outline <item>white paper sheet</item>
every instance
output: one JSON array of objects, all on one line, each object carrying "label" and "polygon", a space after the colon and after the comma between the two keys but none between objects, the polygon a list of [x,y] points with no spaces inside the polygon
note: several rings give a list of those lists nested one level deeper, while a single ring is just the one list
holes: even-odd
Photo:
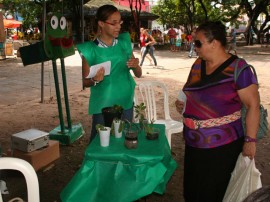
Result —
[{"label": "white paper sheet", "polygon": [[111,65],[111,61],[108,61],[94,65],[90,67],[90,71],[88,76],[85,78],[93,78],[96,74],[99,69],[103,67],[105,70],[105,74],[103,75],[109,75],[110,73]]}]

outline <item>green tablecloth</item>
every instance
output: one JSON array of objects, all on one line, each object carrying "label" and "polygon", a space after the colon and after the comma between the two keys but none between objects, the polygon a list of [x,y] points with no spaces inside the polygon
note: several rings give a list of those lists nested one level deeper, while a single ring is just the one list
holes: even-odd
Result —
[{"label": "green tablecloth", "polygon": [[166,188],[167,183],[177,166],[176,162],[172,159],[171,153],[165,133],[165,126],[163,125],[157,124],[154,126],[160,128],[160,135],[158,140],[147,140],[143,132],[138,135],[138,147],[135,149],[127,149],[124,145],[124,137],[117,139],[115,137],[111,136],[109,147],[101,147],[99,136],[87,147],[85,154],[84,160],[81,167],[61,193],[61,201],[66,202],[129,202],[137,200],[154,192],[161,194],[163,194]]}]

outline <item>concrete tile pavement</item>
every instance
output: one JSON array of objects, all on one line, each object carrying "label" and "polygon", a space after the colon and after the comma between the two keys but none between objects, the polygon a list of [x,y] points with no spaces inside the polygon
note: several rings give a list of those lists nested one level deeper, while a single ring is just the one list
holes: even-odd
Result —
[{"label": "concrete tile pavement", "polygon": [[[23,66],[22,62],[20,58],[12,59],[11,58],[4,60],[0,61],[0,105],[14,104],[18,102],[23,102],[32,100],[37,99],[41,100],[41,64],[36,64],[27,66]],[[74,91],[78,91],[82,89],[81,72],[81,60],[79,55],[76,51],[76,54],[65,59],[66,75],[67,82],[68,88],[69,93]],[[54,77],[52,65],[51,61],[49,61],[44,63],[44,97],[50,97],[55,96],[55,90]],[[59,79],[61,95],[63,93],[62,86],[62,78],[60,60],[57,60],[58,77]]]},{"label": "concrete tile pavement", "polygon": [[[5,60],[0,61],[0,105],[10,105],[15,104],[18,102],[24,102],[32,100],[41,100],[41,64],[37,64],[26,66],[24,67],[20,58],[14,59],[9,58]],[[158,67],[150,66],[148,60],[145,59],[143,67],[143,78],[136,79],[138,83],[142,80],[155,77],[171,79],[183,83],[185,82],[191,66],[195,59],[196,58],[187,58],[188,52],[186,51],[176,52],[172,52],[165,50],[156,50],[155,55],[157,59]],[[263,48],[259,45],[251,47],[238,47],[238,55],[245,58],[249,63],[256,67],[260,82],[261,81],[269,81],[270,77],[270,72],[268,68],[270,67],[270,48]],[[81,59],[77,51],[75,55],[65,58],[66,75],[68,90],[69,94],[81,91],[82,90],[81,69]],[[51,61],[44,63],[44,98],[55,96],[55,88],[53,70]],[[60,60],[57,60],[58,68],[58,75],[61,94],[63,94],[62,85]],[[261,91],[269,91],[269,82],[261,84]],[[140,58],[140,52],[138,48],[134,49],[135,56]],[[264,99],[269,99],[269,97]]]}]

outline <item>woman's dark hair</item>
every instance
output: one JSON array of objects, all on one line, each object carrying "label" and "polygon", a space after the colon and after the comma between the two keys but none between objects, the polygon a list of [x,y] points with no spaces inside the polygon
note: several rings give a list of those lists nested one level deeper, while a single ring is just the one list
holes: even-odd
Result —
[{"label": "woman's dark hair", "polygon": [[111,5],[104,5],[100,7],[99,7],[96,13],[95,20],[95,22],[94,31],[97,32],[98,24],[97,26],[98,22],[99,21],[106,21],[109,17],[110,16],[114,13],[117,12],[119,12],[117,8],[115,6]]},{"label": "woman's dark hair", "polygon": [[196,32],[203,32],[205,36],[208,40],[210,42],[212,42],[214,39],[221,42],[221,45],[224,47],[226,47],[227,43],[226,35],[227,35],[226,31],[226,27],[222,22],[218,21],[209,21],[199,25],[199,26],[196,30]]}]

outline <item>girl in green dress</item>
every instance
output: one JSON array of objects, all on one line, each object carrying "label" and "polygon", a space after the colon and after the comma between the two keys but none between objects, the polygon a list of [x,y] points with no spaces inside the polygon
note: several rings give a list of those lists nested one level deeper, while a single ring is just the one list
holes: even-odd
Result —
[{"label": "girl in green dress", "polygon": [[[96,135],[95,125],[104,123],[103,117],[101,112],[102,108],[112,106],[116,104],[120,105],[124,108],[123,117],[121,118],[132,121],[133,115],[133,101],[135,85],[136,85],[131,73],[131,70],[136,77],[141,77],[142,73],[141,67],[139,65],[139,59],[134,57],[132,50],[132,45],[129,33],[120,33],[122,22],[123,24],[120,13],[117,8],[111,5],[104,5],[97,10],[96,19],[97,28],[96,30],[97,36],[95,40],[87,42],[76,46],[82,57],[82,61],[83,83],[84,87],[90,87],[91,91],[89,103],[89,114],[93,115],[92,120],[92,130],[90,139],[90,143]],[[91,66],[108,61],[111,63],[110,74],[105,76],[105,69],[103,68],[99,69],[94,77],[90,78],[91,79],[85,78],[88,76]]]}]

